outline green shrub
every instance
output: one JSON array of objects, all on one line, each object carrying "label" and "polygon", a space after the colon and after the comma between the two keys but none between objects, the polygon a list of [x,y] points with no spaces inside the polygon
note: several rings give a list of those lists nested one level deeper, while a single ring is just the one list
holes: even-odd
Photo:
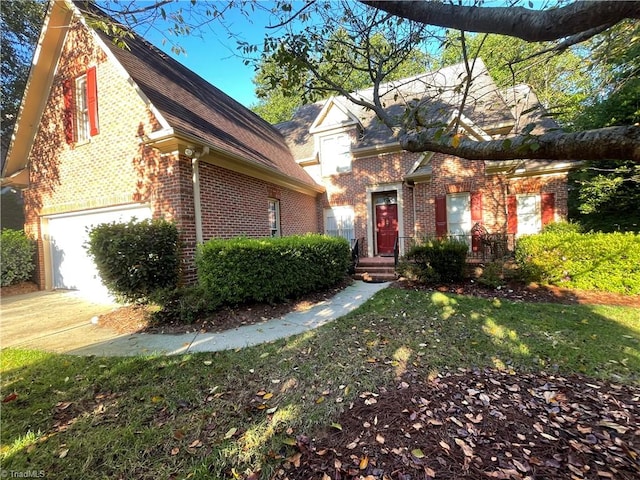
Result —
[{"label": "green shrub", "polygon": [[414,279],[423,283],[452,282],[463,280],[468,248],[468,244],[463,241],[452,239],[430,239],[421,244],[417,244],[411,247],[399,267],[399,273],[405,277]]},{"label": "green shrub", "polygon": [[559,234],[574,233],[583,233],[583,228],[580,224],[576,223],[568,222],[553,222],[544,226],[541,233],[555,233]]},{"label": "green shrub", "polygon": [[3,229],[1,233],[1,243],[0,247],[1,253],[1,286],[7,286],[31,279],[35,266],[34,262],[35,242],[26,236],[22,230]]},{"label": "green shrub", "polygon": [[137,221],[133,220],[125,223],[104,223],[97,226],[89,232],[89,240],[86,246],[96,265],[104,284],[117,299],[139,303],[146,303],[155,292],[162,289],[175,289],[178,283],[180,253],[177,227],[173,224],[162,220],[153,220]]},{"label": "green shrub", "polygon": [[198,278],[202,287],[209,295],[213,295],[225,304],[240,304],[248,302],[275,302],[332,286],[344,278],[351,262],[349,243],[344,239],[318,235],[306,235],[277,238],[259,239],[240,238],[228,240],[213,239],[200,246],[197,253]]},{"label": "green shrub", "polygon": [[624,294],[640,294],[640,235],[632,233],[543,233],[536,235],[526,236],[518,240],[516,248],[516,261],[525,280],[571,288],[606,291]]},{"label": "green shrub", "polygon": [[482,272],[477,280],[478,283],[486,287],[492,288],[496,288],[505,284],[504,262],[500,261],[496,261],[487,264],[482,268]]}]

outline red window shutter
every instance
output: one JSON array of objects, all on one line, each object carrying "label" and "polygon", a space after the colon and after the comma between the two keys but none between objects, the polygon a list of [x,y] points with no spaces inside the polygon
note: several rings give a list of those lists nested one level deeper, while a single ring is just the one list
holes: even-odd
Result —
[{"label": "red window shutter", "polygon": [[515,195],[507,196],[507,232],[510,234],[517,234],[517,199]]},{"label": "red window shutter", "polygon": [[447,235],[447,223],[446,200],[446,196],[437,196],[435,199],[435,203],[436,233],[438,237]]},{"label": "red window shutter", "polygon": [[543,226],[549,224],[555,220],[555,193],[541,193],[541,218]]},{"label": "red window shutter", "polygon": [[87,69],[87,95],[88,111],[90,131],[90,135],[94,136],[99,133],[98,118],[98,105],[97,88],[96,67],[94,66]]},{"label": "red window shutter", "polygon": [[75,131],[75,110],[74,83],[72,79],[66,79],[63,83],[63,97],[64,101],[63,124],[66,142],[70,144],[74,143],[76,138]]},{"label": "red window shutter", "polygon": [[[472,192],[470,196],[471,210],[471,214],[472,228],[477,224],[482,225],[483,218],[482,209],[482,192]],[[472,235],[472,251],[477,252],[481,250],[481,238],[479,234],[474,234],[476,235]]]},{"label": "red window shutter", "polygon": [[471,219],[473,224],[478,223],[482,223],[483,219],[482,204],[482,192],[474,192],[470,194],[471,208]]}]

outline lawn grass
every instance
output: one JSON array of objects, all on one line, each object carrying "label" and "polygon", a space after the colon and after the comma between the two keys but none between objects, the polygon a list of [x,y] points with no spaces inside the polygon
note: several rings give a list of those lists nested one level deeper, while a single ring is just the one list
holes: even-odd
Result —
[{"label": "lawn grass", "polygon": [[2,399],[14,391],[18,398],[2,405],[2,469],[15,472],[34,471],[45,473],[46,478],[240,478],[259,470],[266,479],[280,456],[286,455],[294,435],[325,429],[356,395],[388,386],[410,366],[426,377],[445,369],[491,366],[514,371],[576,373],[617,381],[640,382],[640,309],[620,307],[519,303],[389,288],[380,292],[353,314],[312,332],[280,341],[243,350],[167,357],[105,358],[64,356],[31,351],[5,350],[1,354]]}]

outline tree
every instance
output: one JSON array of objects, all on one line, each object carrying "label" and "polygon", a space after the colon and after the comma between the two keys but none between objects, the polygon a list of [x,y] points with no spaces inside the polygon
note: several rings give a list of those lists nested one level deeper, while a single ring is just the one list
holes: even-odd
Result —
[{"label": "tree", "polygon": [[[463,46],[473,55],[481,57],[499,88],[511,87],[522,83],[529,84],[547,112],[551,115],[564,127],[571,128],[578,113],[594,88],[594,73],[581,67],[586,60],[584,56],[570,48],[560,53],[550,52],[543,55],[535,55],[541,47],[517,38],[493,34],[483,34],[467,35],[464,39],[459,31],[449,31],[442,55],[443,65],[450,65],[464,61]],[[543,48],[552,48],[552,44],[542,44]]]},{"label": "tree", "polygon": [[[408,48],[416,42],[424,42],[428,36],[424,25],[434,25],[484,33],[501,33],[531,41],[554,41],[553,46],[544,50],[556,53],[605,31],[626,18],[640,18],[640,2],[576,2],[558,8],[539,11],[530,10],[521,7],[495,8],[479,6],[469,7],[438,2],[364,1],[374,12],[355,12],[349,5],[343,5],[343,13],[339,15],[324,3],[313,3],[314,11],[321,20],[308,24],[306,30],[294,29],[279,37],[280,47],[284,52],[278,58],[282,65],[289,65],[295,73],[305,70],[323,81],[318,64],[332,60],[317,54],[323,50],[323,39],[336,25],[348,23],[364,37],[369,36],[377,27],[406,19],[413,27],[395,31],[403,38],[396,38],[397,44]],[[386,79],[372,64],[370,72],[375,95],[370,102],[351,93],[338,84],[329,84],[333,89],[353,102],[372,109],[382,121],[393,130],[403,149],[416,152],[433,151],[452,154],[470,159],[492,159],[501,160],[523,158],[554,159],[558,160],[624,158],[640,160],[640,129],[636,125],[614,126],[576,132],[556,130],[534,135],[528,130],[507,142],[501,140],[476,141],[468,138],[460,138],[455,131],[446,131],[441,124],[423,125],[415,119],[420,118],[420,102],[405,105],[409,113],[400,117],[390,115],[380,100],[380,91]],[[464,54],[467,71],[471,72],[469,51]],[[408,31],[421,31],[421,38],[412,38]],[[474,81],[468,74],[465,82]],[[296,18],[294,12],[289,18]]]},{"label": "tree", "polygon": [[0,39],[2,76],[0,78],[0,103],[2,108],[1,129],[1,155],[3,164],[10,142],[14,126],[28,77],[33,51],[38,40],[46,4],[43,0],[22,0],[0,2]]},{"label": "tree", "polygon": [[[295,109],[306,102],[330,96],[334,91],[330,85],[325,85],[323,93],[318,94],[319,86],[313,83],[313,79],[304,75],[288,75],[288,64],[279,63],[276,52],[271,54],[265,53],[261,56],[254,79],[257,96],[262,100],[251,109],[273,124],[291,119]],[[369,71],[371,59],[368,54],[363,54],[354,43],[348,30],[342,27],[332,34],[321,57],[332,60],[318,65],[319,73],[331,83],[339,84],[346,90],[352,91],[367,88],[371,82]],[[428,54],[418,49],[414,49],[399,62],[390,57],[395,51],[392,40],[387,39],[384,33],[378,33],[370,39],[370,49],[377,57],[377,64],[392,63],[386,80],[392,81],[422,73],[432,65],[432,59]]]},{"label": "tree", "polygon": [[[599,92],[577,117],[575,123],[576,128],[583,129],[636,124],[640,121],[640,44],[634,43],[631,39],[640,35],[640,24],[626,21],[620,24],[592,40],[592,61],[598,64],[601,77]],[[607,231],[616,230],[640,230],[640,165],[630,160],[613,160],[605,162],[586,162],[582,169],[571,174],[570,179],[571,186],[569,200],[570,216],[588,228]]]}]

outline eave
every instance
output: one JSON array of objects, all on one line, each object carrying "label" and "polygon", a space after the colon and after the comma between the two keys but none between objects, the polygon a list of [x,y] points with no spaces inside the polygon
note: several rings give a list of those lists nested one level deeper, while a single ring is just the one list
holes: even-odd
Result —
[{"label": "eave", "polygon": [[202,152],[206,146],[209,152],[199,157],[200,161],[208,163],[255,178],[268,181],[277,185],[308,195],[315,196],[326,191],[323,186],[316,184],[309,184],[291,177],[274,168],[260,164],[229,152],[188,133],[169,128],[149,134],[143,139],[143,143],[157,149],[163,154],[177,153],[185,156],[185,149],[190,149],[196,152]]},{"label": "eave", "polygon": [[46,104],[46,97],[51,88],[56,70],[57,63],[64,43],[73,14],[72,10],[66,2],[50,2],[49,10],[45,18],[41,35],[37,44],[21,105],[17,117],[2,174],[2,184],[23,187],[28,186],[28,179],[24,180],[24,174],[32,148]]}]

